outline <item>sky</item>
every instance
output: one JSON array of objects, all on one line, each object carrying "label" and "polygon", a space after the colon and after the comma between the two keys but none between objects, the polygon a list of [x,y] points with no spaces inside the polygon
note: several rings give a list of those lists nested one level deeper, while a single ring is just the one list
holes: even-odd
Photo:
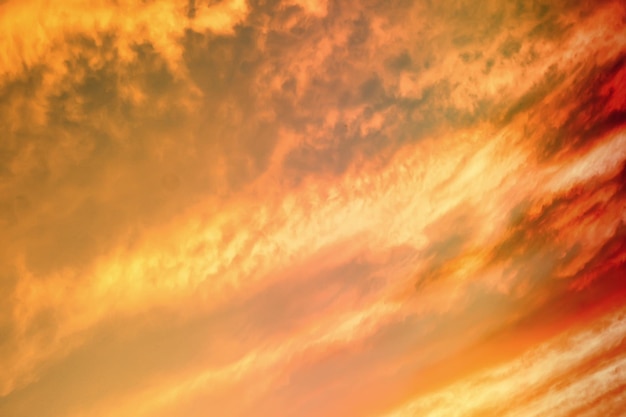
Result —
[{"label": "sky", "polygon": [[620,416],[626,405],[626,6],[622,1],[311,0],[0,0],[0,415],[10,417],[213,417]]}]

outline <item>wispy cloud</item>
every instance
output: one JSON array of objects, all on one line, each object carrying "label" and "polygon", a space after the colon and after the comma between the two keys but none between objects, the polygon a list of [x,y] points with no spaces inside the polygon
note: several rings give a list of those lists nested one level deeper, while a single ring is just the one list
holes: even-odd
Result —
[{"label": "wispy cloud", "polygon": [[282,1],[71,1],[61,7],[45,1],[7,1],[0,3],[0,292],[4,306],[0,311],[0,414],[21,415],[231,415],[382,415],[392,409],[399,413],[526,415],[593,413],[601,407],[617,407],[622,398],[621,315],[605,326],[605,319],[624,301],[625,167],[624,105],[624,5],[614,0],[594,4],[487,2],[374,4],[370,2]]}]

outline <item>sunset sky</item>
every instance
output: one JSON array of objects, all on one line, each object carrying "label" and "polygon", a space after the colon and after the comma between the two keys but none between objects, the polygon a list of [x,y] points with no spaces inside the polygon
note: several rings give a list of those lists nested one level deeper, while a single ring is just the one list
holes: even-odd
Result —
[{"label": "sunset sky", "polygon": [[431,417],[623,416],[626,405],[626,5],[623,1],[373,0],[0,0],[0,417]]}]

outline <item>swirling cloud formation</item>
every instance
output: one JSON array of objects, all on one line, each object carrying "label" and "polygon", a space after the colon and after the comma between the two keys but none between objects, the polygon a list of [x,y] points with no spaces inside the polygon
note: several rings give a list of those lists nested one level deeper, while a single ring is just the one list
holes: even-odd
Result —
[{"label": "swirling cloud formation", "polygon": [[0,416],[105,416],[134,417],[199,416],[618,416],[626,406],[626,6],[619,0],[589,2],[533,1],[210,0],[3,0],[0,9]]}]

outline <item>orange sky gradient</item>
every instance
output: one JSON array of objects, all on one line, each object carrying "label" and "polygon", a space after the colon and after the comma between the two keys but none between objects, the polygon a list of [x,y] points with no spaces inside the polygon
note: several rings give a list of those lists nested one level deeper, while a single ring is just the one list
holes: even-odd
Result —
[{"label": "orange sky gradient", "polygon": [[0,417],[322,416],[327,417],[501,416],[623,416],[626,403],[626,5],[620,1],[497,1],[151,0],[3,0],[0,9]]}]

